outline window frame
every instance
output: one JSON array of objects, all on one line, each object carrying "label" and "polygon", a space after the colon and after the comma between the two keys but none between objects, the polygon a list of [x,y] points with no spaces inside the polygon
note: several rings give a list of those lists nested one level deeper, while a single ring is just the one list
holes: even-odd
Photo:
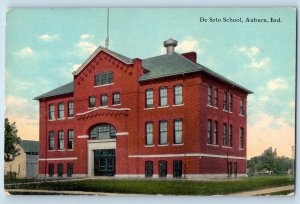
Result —
[{"label": "window frame", "polygon": [[[145,122],[145,145],[151,145],[155,144],[153,142],[154,130],[153,132],[154,126],[153,128],[153,123],[152,121],[149,121]],[[151,127],[151,132],[150,129],[150,125]],[[149,129],[148,127],[149,125]]]},{"label": "window frame", "polygon": [[[173,178],[182,178],[182,169],[183,171],[182,164],[182,160],[173,160]],[[180,166],[180,168],[177,168],[177,166]]]},{"label": "window frame", "polygon": [[[158,166],[159,170],[158,168],[159,172],[159,178],[162,178],[167,177],[168,172],[168,168],[167,161],[165,160],[161,160],[158,162]],[[164,169],[160,168],[164,165],[166,165],[163,167],[165,167]],[[163,170],[165,171],[160,171]]]},{"label": "window frame", "polygon": [[226,91],[224,91],[223,102],[223,109],[224,111],[228,111],[228,92]]},{"label": "window frame", "polygon": [[218,88],[215,88],[214,91],[214,105],[213,103],[214,107],[216,107],[217,109],[218,105]]},{"label": "window frame", "polygon": [[49,104],[49,118],[48,116],[49,120],[55,120],[55,105],[53,104]]},{"label": "window frame", "polygon": [[239,149],[243,149],[244,147],[244,141],[243,143],[244,137],[244,128],[240,127],[239,130]]},{"label": "window frame", "polygon": [[55,169],[54,164],[55,163],[49,163],[48,166],[48,173],[49,177],[53,177],[54,173],[54,167]]},{"label": "window frame", "polygon": [[100,106],[103,107],[108,106],[108,95],[106,94],[101,94],[100,97]]},{"label": "window frame", "polygon": [[244,99],[242,97],[240,100],[240,115],[243,116],[245,115],[244,103]]},{"label": "window frame", "polygon": [[[112,103],[113,105],[117,105],[121,104],[120,99],[120,92],[114,92],[113,95],[112,99]],[[115,96],[118,96],[116,100]]]},{"label": "window frame", "polygon": [[[164,145],[168,144],[168,124],[167,120],[160,120],[159,123],[159,143],[160,145]],[[162,140],[162,137],[165,137],[165,141],[163,144]],[[163,126],[164,124],[165,128]]]},{"label": "window frame", "polygon": [[107,72],[103,72],[95,74],[94,79],[94,86],[100,86],[107,85],[115,83],[114,82],[113,72],[109,71],[105,71]]},{"label": "window frame", "polygon": [[212,144],[212,120],[209,119],[208,121],[207,130],[207,144]]},{"label": "window frame", "polygon": [[218,121],[214,121],[213,130],[213,145],[218,145]]},{"label": "window frame", "polygon": [[207,104],[210,106],[212,106],[212,85],[208,85],[208,94],[207,92],[208,99]]},{"label": "window frame", "polygon": [[68,134],[67,141],[68,139],[67,144],[67,149],[74,149],[74,130],[72,129],[68,129]]},{"label": "window frame", "polygon": [[223,146],[227,146],[227,135],[228,127],[226,123],[223,123],[223,137],[222,138]]},{"label": "window frame", "polygon": [[234,94],[230,93],[228,95],[228,104],[229,102],[228,107],[228,111],[231,112],[233,111],[233,95]]},{"label": "window frame", "polygon": [[[145,161],[145,177],[153,177],[153,161]],[[150,167],[152,168],[150,169],[147,168]],[[152,164],[149,166],[148,165],[148,164]],[[151,171],[149,172],[148,170],[149,170]]]},{"label": "window frame", "polygon": [[[115,139],[116,137],[116,128],[112,125],[108,123],[101,123],[94,125],[89,131],[89,140],[96,140],[111,139]],[[105,137],[101,138],[101,136],[107,136],[109,133],[109,137]],[[95,131],[94,133],[92,132]]]},{"label": "window frame", "polygon": [[168,106],[168,89],[165,85],[164,87],[160,87],[159,90],[159,100],[160,98],[159,102],[159,106],[162,107]]},{"label": "window frame", "polygon": [[58,133],[58,150],[64,150],[64,131],[63,130],[59,130]]},{"label": "window frame", "polygon": [[52,130],[48,132],[49,136],[48,135],[49,139],[48,150],[54,150],[55,148],[55,131],[54,130]]},{"label": "window frame", "polygon": [[72,177],[73,173],[73,165],[74,167],[73,163],[67,163],[67,177]]},{"label": "window frame", "polygon": [[174,91],[174,105],[179,105],[183,104],[183,85],[181,84],[176,84],[173,89]]},{"label": "window frame", "polygon": [[88,106],[90,108],[92,108],[96,107],[96,100],[95,96],[89,96],[89,100],[88,103],[89,101]]},{"label": "window frame", "polygon": [[[147,89],[145,91],[145,107],[148,108],[153,108],[154,106],[154,96],[153,89],[151,88]],[[150,95],[147,94],[149,93]]]},{"label": "window frame", "polygon": [[74,103],[71,99],[69,102],[68,100],[68,117],[74,117]]},{"label": "window frame", "polygon": [[64,117],[64,102],[59,102],[58,105],[58,119],[63,119]]},{"label": "window frame", "polygon": [[[174,119],[173,123],[174,131],[174,144],[183,144],[183,120],[180,118],[176,118],[178,119]],[[181,128],[179,129],[175,128],[179,126],[175,126],[177,125],[175,124],[179,122],[181,124],[180,126]],[[180,142],[177,141],[177,134],[179,134],[180,138]]]},{"label": "window frame", "polygon": [[58,163],[57,166],[57,177],[63,177],[63,169],[64,171],[63,167],[63,163]]},{"label": "window frame", "polygon": [[232,147],[232,141],[233,133],[233,129],[231,128],[233,128],[231,124],[229,125],[228,134],[228,147]]}]

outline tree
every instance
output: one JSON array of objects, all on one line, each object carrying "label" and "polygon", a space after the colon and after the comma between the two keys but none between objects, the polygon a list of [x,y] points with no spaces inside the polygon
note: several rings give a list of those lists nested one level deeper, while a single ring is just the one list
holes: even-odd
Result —
[{"label": "tree", "polygon": [[16,122],[10,123],[8,119],[9,118],[5,118],[5,149],[4,158],[5,162],[13,161],[19,154],[20,156],[20,150],[21,149],[17,148],[16,144],[19,144],[21,140],[17,135],[18,130],[17,129],[15,123]]}]

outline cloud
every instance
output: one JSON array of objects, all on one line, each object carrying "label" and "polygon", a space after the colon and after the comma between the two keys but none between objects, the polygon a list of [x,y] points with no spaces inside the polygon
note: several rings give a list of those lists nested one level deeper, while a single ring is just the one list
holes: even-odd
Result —
[{"label": "cloud", "polygon": [[59,35],[57,34],[51,35],[46,34],[39,36],[39,38],[41,41],[50,42],[57,40],[59,37]]},{"label": "cloud", "polygon": [[24,104],[25,106],[28,102],[28,100],[24,98],[18,98],[14,96],[7,96],[5,102],[6,102],[6,106],[15,108],[18,107],[24,107]]},{"label": "cloud", "polygon": [[58,68],[60,69],[58,69],[61,74],[61,75],[63,78],[72,79],[73,77],[72,73],[74,72],[72,71],[75,71],[82,65],[80,64],[69,63],[69,65],[67,69]]},{"label": "cloud", "polygon": [[250,62],[248,65],[251,68],[255,70],[257,70],[265,68],[270,64],[271,60],[270,58],[266,57],[265,57],[258,59],[261,52],[261,49],[258,47],[254,46],[248,47],[245,46],[241,47],[236,47],[237,52],[241,53],[247,57]]},{"label": "cloud", "polygon": [[83,40],[87,40],[86,39],[94,37],[92,36],[94,35],[87,34],[83,34],[79,37]]},{"label": "cloud", "polygon": [[290,100],[292,101],[289,101],[287,105],[291,108],[294,109],[295,107],[295,100]]},{"label": "cloud", "polygon": [[277,149],[278,155],[286,155],[291,157],[291,146],[295,144],[295,127],[291,126],[281,118],[277,118],[267,113],[262,112],[255,115],[256,121],[260,121],[252,124],[248,125],[248,134],[247,132],[248,144],[247,146],[248,150],[248,159],[254,156],[259,155],[266,149],[271,146]]},{"label": "cloud", "polygon": [[26,48],[23,48],[15,53],[17,56],[23,58],[34,55],[34,50],[33,52],[32,48],[28,47],[24,47]]},{"label": "cloud", "polygon": [[265,103],[269,100],[269,97],[267,96],[261,96],[259,99],[260,102]]},{"label": "cloud", "polygon": [[29,89],[33,87],[33,83],[28,81],[22,80],[18,80],[16,83],[16,84],[17,89],[21,90],[20,89],[24,90]]},{"label": "cloud", "polygon": [[282,90],[288,88],[288,84],[284,79],[280,78],[275,78],[277,79],[270,80],[267,85],[267,87],[271,90]]},{"label": "cloud", "polygon": [[94,44],[90,42],[86,41],[81,41],[77,43],[76,46],[76,47],[80,49],[80,51],[86,54],[90,54],[94,52],[97,48],[98,47]]},{"label": "cloud", "polygon": [[[209,40],[205,39],[196,39],[192,37],[186,37],[186,38],[179,42],[175,49],[177,53],[178,52],[181,53],[194,51],[198,53],[196,54],[201,54],[205,51],[204,50],[201,46],[204,44],[209,42]],[[162,54],[166,53],[166,49],[163,47],[160,48],[160,53]]]}]

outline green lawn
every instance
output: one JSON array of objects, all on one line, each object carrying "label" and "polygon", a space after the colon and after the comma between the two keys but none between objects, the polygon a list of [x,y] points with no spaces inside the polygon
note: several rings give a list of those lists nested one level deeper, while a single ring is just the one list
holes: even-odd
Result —
[{"label": "green lawn", "polygon": [[117,179],[101,179],[89,180],[67,181],[47,182],[35,184],[22,184],[15,186],[6,186],[6,189],[11,188],[36,189],[60,190],[83,191],[100,192],[121,193],[144,194],[178,195],[222,195],[239,192],[255,190],[286,185],[294,184],[295,181],[293,177],[281,176],[268,176],[264,177],[251,177],[243,179],[236,179],[221,181],[201,181],[179,180],[139,180]]}]

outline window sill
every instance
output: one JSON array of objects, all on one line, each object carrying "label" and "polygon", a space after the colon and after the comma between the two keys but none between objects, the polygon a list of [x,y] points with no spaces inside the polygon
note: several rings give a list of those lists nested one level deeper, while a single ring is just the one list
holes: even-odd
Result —
[{"label": "window sill", "polygon": [[67,118],[69,119],[74,119],[74,116],[70,117]]},{"label": "window sill", "polygon": [[55,121],[57,119],[53,118],[55,119],[48,119],[49,122]]},{"label": "window sill", "polygon": [[243,151],[245,149],[243,148],[239,148],[240,151]]},{"label": "window sill", "polygon": [[122,104],[114,104],[111,106],[120,106]]},{"label": "window sill", "polygon": [[239,114],[240,117],[245,117],[245,115],[243,115]]},{"label": "window sill", "polygon": [[212,108],[214,106],[207,104],[207,107],[211,107]]},{"label": "window sill", "polygon": [[110,106],[106,105],[104,106],[99,106],[102,108],[106,108]]},{"label": "window sill", "polygon": [[169,144],[160,144],[156,146],[162,147],[169,146]]},{"label": "window sill", "polygon": [[67,151],[74,151],[74,149],[67,149]]},{"label": "window sill", "polygon": [[175,107],[184,106],[184,103],[180,104],[173,104],[172,107]]},{"label": "window sill", "polygon": [[66,118],[59,118],[56,120],[64,120]]},{"label": "window sill", "polygon": [[168,108],[170,106],[168,105],[164,106],[161,106],[157,107],[161,109],[162,108]]},{"label": "window sill", "polygon": [[56,150],[62,152],[66,150],[64,149],[58,149],[60,150]]},{"label": "window sill", "polygon": [[211,146],[218,147],[220,145],[214,144],[207,144],[207,146]]},{"label": "window sill", "polygon": [[230,112],[227,110],[223,109],[224,112]]},{"label": "window sill", "polygon": [[57,150],[53,149],[55,150],[48,150],[48,152],[55,152]]},{"label": "window sill", "polygon": [[88,107],[89,110],[95,109],[96,107],[97,106],[93,107]]},{"label": "window sill", "polygon": [[154,145],[144,145],[144,147],[154,147]]},{"label": "window sill", "polygon": [[154,109],[154,107],[150,107],[148,108],[144,108],[144,110],[149,110]]},{"label": "window sill", "polygon": [[233,148],[230,146],[223,146],[222,144],[222,148]]},{"label": "window sill", "polygon": [[218,107],[214,106],[213,108],[216,109],[220,109]]},{"label": "window sill", "polygon": [[172,144],[172,146],[180,146],[184,145],[184,143],[181,143],[177,144]]},{"label": "window sill", "polygon": [[94,88],[103,87],[107,86],[114,85],[114,83],[109,83],[111,84],[107,84],[94,86]]}]

